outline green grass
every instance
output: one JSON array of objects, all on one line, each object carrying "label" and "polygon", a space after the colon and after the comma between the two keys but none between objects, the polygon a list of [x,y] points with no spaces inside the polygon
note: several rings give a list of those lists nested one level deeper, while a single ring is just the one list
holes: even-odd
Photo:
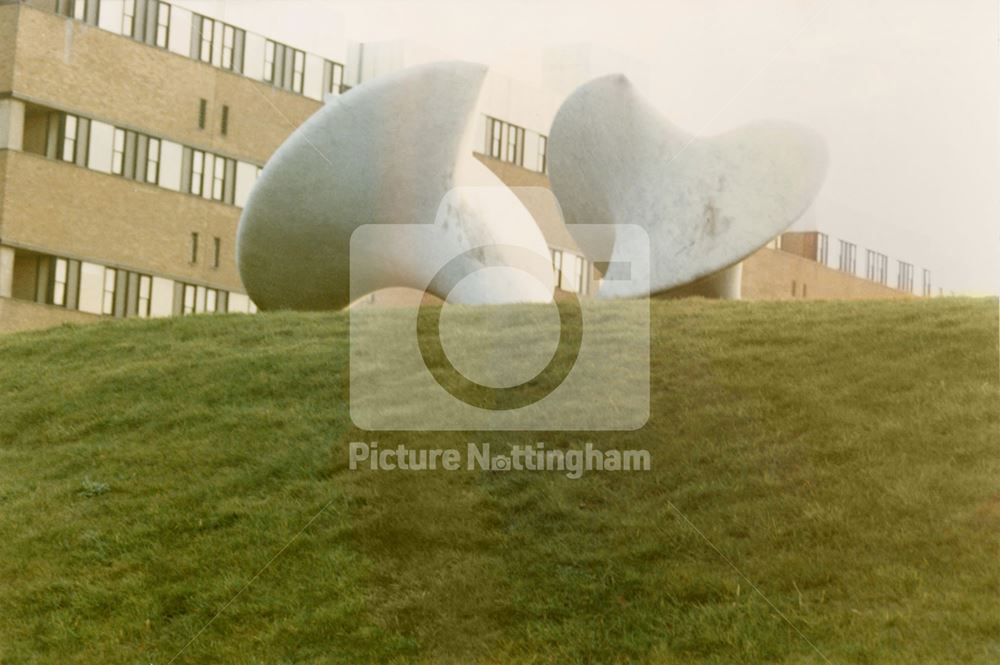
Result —
[{"label": "green grass", "polygon": [[[643,430],[619,433],[362,432],[352,427],[348,412],[347,318],[343,314],[196,317],[63,328],[0,338],[0,663],[221,663],[889,663],[1000,662],[1000,406],[997,301],[942,299],[929,301],[743,303],[688,300],[652,304],[652,416]],[[577,445],[650,449],[654,468],[649,473],[591,473],[576,481],[556,473],[349,471],[345,445],[354,440],[464,449],[465,443]]]}]

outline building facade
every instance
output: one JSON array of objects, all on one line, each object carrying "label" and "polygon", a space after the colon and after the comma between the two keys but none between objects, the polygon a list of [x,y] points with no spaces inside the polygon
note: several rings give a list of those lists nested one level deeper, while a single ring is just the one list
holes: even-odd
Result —
[{"label": "building facade", "polygon": [[241,207],[266,159],[328,97],[343,91],[343,64],[303,52],[221,22],[154,0],[34,0],[23,3],[0,3],[0,299],[6,299],[0,329],[42,326],[61,319],[77,321],[96,316],[164,316],[200,312],[251,312],[255,309],[243,290],[234,262],[235,234]]},{"label": "building facade", "polygon": [[[298,125],[353,83],[417,62],[411,51],[398,45],[357,45],[336,57],[320,56],[159,0],[0,0],[0,332],[112,317],[155,317],[199,313],[256,311],[241,285],[235,261],[235,238],[241,209],[264,163]],[[506,78],[492,77],[485,86],[475,148],[476,156],[511,187],[548,187],[546,128],[559,100],[543,91],[523,91]],[[854,257],[838,271],[824,266],[806,239],[786,233],[781,249],[766,249],[746,261],[743,280],[745,297],[893,297],[913,291],[913,266],[900,277],[897,290],[885,284],[882,258],[872,258],[875,281],[848,276]],[[551,249],[560,289],[588,294],[597,276],[558,218],[550,211],[535,214]]]}]

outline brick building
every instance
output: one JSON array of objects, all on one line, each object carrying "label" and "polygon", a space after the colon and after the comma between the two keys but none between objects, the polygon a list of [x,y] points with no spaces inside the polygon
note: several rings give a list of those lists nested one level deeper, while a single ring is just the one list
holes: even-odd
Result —
[{"label": "brick building", "polygon": [[[0,0],[0,331],[44,327],[66,321],[89,321],[101,316],[150,317],[209,312],[255,312],[243,288],[234,262],[235,236],[241,209],[263,164],[290,133],[326,101],[360,80],[362,71],[350,71],[361,45],[334,58],[320,56],[158,0]],[[744,262],[743,293],[748,298],[825,297],[897,297],[912,291],[912,271],[902,290],[887,287],[880,257],[866,280],[826,266],[818,245],[823,234],[785,234],[780,249],[765,248]],[[532,115],[503,100],[483,110],[477,156],[510,186],[546,186],[546,135],[525,126],[546,127],[554,107]],[[539,219],[565,290],[590,291],[593,271],[560,223]],[[396,57],[392,66],[410,65]]]}]

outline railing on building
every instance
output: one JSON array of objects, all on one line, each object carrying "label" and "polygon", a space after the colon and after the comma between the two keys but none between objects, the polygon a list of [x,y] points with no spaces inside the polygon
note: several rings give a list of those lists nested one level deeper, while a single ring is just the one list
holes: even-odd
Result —
[{"label": "railing on building", "polygon": [[546,135],[489,115],[482,115],[483,132],[479,132],[479,141],[476,146],[476,151],[489,157],[541,173],[547,173],[547,145],[548,139]]},{"label": "railing on building", "polygon": [[[828,265],[829,239],[828,235],[820,232],[790,232],[778,235],[766,247],[789,252],[817,261],[824,266]],[[865,279],[889,287],[889,258],[886,254],[870,249],[865,249]],[[856,276],[858,244],[839,238],[839,253],[837,270]],[[914,293],[915,269],[913,264],[899,260],[895,288],[908,293]],[[931,270],[924,268],[922,273],[921,296],[932,296]],[[803,241],[801,236],[815,236],[815,242]]]}]

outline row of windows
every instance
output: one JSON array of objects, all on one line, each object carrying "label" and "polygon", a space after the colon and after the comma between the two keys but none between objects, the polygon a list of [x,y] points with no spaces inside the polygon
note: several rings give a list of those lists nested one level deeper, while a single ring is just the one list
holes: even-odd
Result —
[{"label": "row of windows", "polygon": [[151,275],[68,258],[39,255],[35,260],[37,273],[35,279],[36,301],[56,306],[99,315],[146,318],[201,313],[256,312],[256,308],[246,295],[209,287],[176,281]]},{"label": "row of windows", "polygon": [[345,90],[343,64],[313,55],[226,23],[159,0],[56,0],[56,10],[60,14],[95,25],[103,29],[219,67],[321,101],[331,94],[339,94]]},{"label": "row of windows", "polygon": [[[486,116],[486,130],[484,152],[487,156],[544,173],[547,168],[547,136],[530,132],[524,128],[491,116]],[[530,137],[530,146],[526,140],[526,137]]]},{"label": "row of windows", "polygon": [[285,88],[297,93],[301,93],[304,85],[305,63],[305,52],[272,40],[267,40],[265,46],[264,80],[279,87]]},{"label": "row of windows", "polygon": [[227,70],[243,73],[244,65],[246,31],[226,23],[198,14],[193,14],[192,25],[191,57]]},{"label": "row of windows", "polygon": [[193,195],[230,204],[234,204],[235,190],[235,182],[237,162],[232,159],[197,149],[184,148],[184,156],[183,171],[189,175],[184,181],[185,189],[181,190]]},{"label": "row of windows", "polygon": [[244,205],[261,170],[257,165],[237,160],[72,114],[53,112],[48,117],[47,138],[44,153],[49,157],[108,173],[221,202],[240,206]]}]

